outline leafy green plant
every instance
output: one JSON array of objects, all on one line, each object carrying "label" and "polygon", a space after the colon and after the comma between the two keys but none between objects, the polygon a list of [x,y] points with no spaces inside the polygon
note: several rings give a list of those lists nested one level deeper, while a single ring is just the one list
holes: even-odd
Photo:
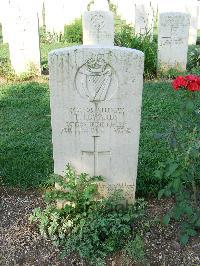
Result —
[{"label": "leafy green plant", "polygon": [[[73,169],[68,164],[64,178],[54,175],[50,182],[56,182],[60,189],[53,189],[45,194],[45,199],[48,203],[47,207],[43,210],[39,209],[35,209],[30,217],[30,222],[36,222],[42,235],[51,239],[54,245],[58,246],[62,249],[64,257],[74,252],[78,253],[81,257],[92,264],[99,265],[103,265],[106,256],[123,249],[128,242],[134,240],[133,229],[132,224],[143,217],[145,203],[141,200],[134,205],[123,206],[124,198],[121,192],[117,191],[107,199],[101,198],[98,193],[97,182],[102,182],[102,177],[91,177],[84,173],[77,175]],[[65,204],[60,210],[54,203],[58,200]]]},{"label": "leafy green plant", "polygon": [[140,50],[140,51],[144,52],[145,57],[144,68],[144,73],[146,78],[150,79],[156,76],[157,60],[157,46],[156,42],[152,41],[151,40],[151,36],[148,34],[144,36],[135,36],[134,34],[134,30],[131,26],[127,25],[122,25],[120,29],[121,30],[116,31],[115,34],[115,45],[125,47],[136,49]]},{"label": "leafy green plant", "polygon": [[193,47],[190,49],[189,48],[188,57],[188,58],[187,68],[190,72],[193,68],[198,69],[200,68],[200,47],[197,46]]},{"label": "leafy green plant", "polygon": [[47,32],[45,27],[40,27],[39,31],[40,39],[40,43],[50,44],[60,41],[61,36],[56,33]]},{"label": "leafy green plant", "polygon": [[134,239],[129,241],[126,245],[123,251],[125,265],[131,265],[127,263],[131,262],[130,261],[130,259],[134,260],[134,262],[139,263],[145,264],[144,263],[146,260],[144,248],[144,242],[140,235],[138,234],[137,233]]},{"label": "leafy green plant", "polygon": [[[195,105],[195,92],[191,91],[198,88],[193,82],[199,82],[197,78],[190,75],[187,77],[191,79],[191,83],[182,77],[176,79],[173,84],[176,90],[180,87],[185,87],[186,89],[183,95],[183,105],[179,115],[179,119],[173,122],[171,130],[159,136],[166,138],[171,148],[171,158],[164,163],[160,164],[160,168],[155,171],[155,174],[158,180],[168,179],[168,183],[164,188],[159,191],[158,196],[159,200],[163,196],[169,197],[174,196],[175,200],[175,204],[174,205],[163,218],[163,222],[166,226],[172,218],[181,222],[180,239],[181,244],[186,245],[190,236],[195,236],[200,226],[200,216],[199,199],[198,197],[199,193],[200,175],[199,171],[200,163],[200,136],[199,111]],[[183,109],[194,116],[198,116],[195,124],[185,119]],[[184,132],[187,137],[185,142],[182,142],[179,137],[180,130]],[[182,86],[181,81],[187,84]]]},{"label": "leafy green plant", "polygon": [[167,79],[171,81],[173,79],[181,75],[185,75],[187,73],[186,69],[184,72],[182,69],[175,68],[171,68],[166,70],[162,69],[159,69],[158,73],[157,74],[158,78],[165,80]]},{"label": "leafy green plant", "polygon": [[83,34],[82,29],[82,22],[81,18],[79,19],[75,19],[74,22],[69,25],[65,25],[64,30],[63,42],[64,41],[70,43],[74,43],[78,44],[82,43]]},{"label": "leafy green plant", "polygon": [[5,78],[7,80],[14,80],[15,76],[14,70],[12,68],[10,62],[7,58],[1,58],[0,61],[0,76]]},{"label": "leafy green plant", "polygon": [[40,71],[37,65],[31,63],[30,65],[29,63],[29,65],[26,72],[24,72],[18,75],[15,75],[15,80],[18,81],[25,81],[30,80],[36,78],[40,75]]}]

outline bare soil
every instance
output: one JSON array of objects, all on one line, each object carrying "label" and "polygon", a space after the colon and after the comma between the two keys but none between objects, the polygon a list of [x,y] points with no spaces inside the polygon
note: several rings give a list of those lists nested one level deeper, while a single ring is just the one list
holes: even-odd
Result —
[{"label": "bare soil", "polygon": [[[59,250],[52,246],[51,242],[42,238],[34,226],[29,223],[28,217],[33,209],[37,207],[43,207],[44,205],[41,192],[36,190],[23,191],[15,189],[10,189],[0,188],[0,265],[20,265],[57,266],[68,265],[66,266],[83,265],[87,265],[75,254],[62,260],[59,254]],[[186,266],[200,265],[200,237],[199,235],[191,239],[188,245],[185,247],[180,246],[178,239],[178,232],[179,224],[172,223],[167,227],[162,226],[159,222],[162,215],[171,205],[173,201],[165,200],[160,201],[154,200],[149,200],[147,211],[149,218],[144,225],[148,230],[144,230],[145,249],[147,260],[146,265],[155,265]],[[133,262],[124,265],[119,254],[107,259],[106,265],[116,266],[129,265],[140,265]],[[153,221],[149,225],[149,220]]]}]

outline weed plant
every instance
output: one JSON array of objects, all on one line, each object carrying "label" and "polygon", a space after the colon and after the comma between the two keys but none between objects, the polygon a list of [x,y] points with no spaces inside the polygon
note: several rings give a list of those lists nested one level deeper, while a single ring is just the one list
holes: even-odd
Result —
[{"label": "weed plant", "polygon": [[[134,226],[137,221],[141,220],[144,215],[144,201],[138,201],[135,205],[129,204],[124,205],[124,198],[121,191],[114,192],[108,199],[102,198],[98,195],[97,183],[103,181],[102,177],[91,177],[84,173],[77,175],[69,164],[64,177],[56,176],[52,176],[51,182],[59,185],[60,190],[53,189],[47,192],[45,196],[47,207],[43,210],[36,208],[30,217],[30,221],[37,224],[42,235],[52,240],[53,244],[61,248],[63,256],[67,256],[75,252],[82,258],[93,265],[104,265],[106,256],[111,255],[123,250],[128,256],[137,261],[144,258],[144,246],[139,233]],[[67,202],[62,209],[57,209],[55,201]],[[131,252],[131,248],[136,250]]]}]

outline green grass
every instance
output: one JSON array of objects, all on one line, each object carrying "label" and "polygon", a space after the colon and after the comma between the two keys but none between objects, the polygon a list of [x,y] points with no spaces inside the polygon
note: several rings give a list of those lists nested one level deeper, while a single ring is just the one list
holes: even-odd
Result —
[{"label": "green grass", "polygon": [[[0,175],[3,179],[5,185],[24,188],[29,187],[37,187],[45,184],[53,170],[50,117],[49,96],[48,85],[34,82],[0,86]],[[180,110],[181,98],[179,93],[173,91],[170,83],[158,83],[148,82],[144,86],[141,131],[139,161],[137,185],[137,192],[141,195],[150,194],[155,192],[159,189],[159,185],[153,174],[157,166],[159,161],[165,161],[169,154],[168,146],[163,141],[159,142],[154,139],[155,133],[166,131],[169,127],[172,120],[176,118]],[[200,104],[200,96],[196,104]],[[192,120],[192,117],[187,118]]]},{"label": "green grass", "polygon": [[49,101],[49,93],[47,84],[31,83],[25,83],[23,84],[17,84],[1,86],[0,89],[0,166],[0,175],[6,185],[15,186],[23,188],[30,187],[37,187],[48,179],[49,174],[53,171],[52,151],[51,140],[50,112]]},{"label": "green grass", "polygon": [[47,43],[42,43],[40,44],[41,52],[41,64],[43,67],[47,67],[48,63],[48,53],[53,50],[66,47],[69,46],[76,45],[74,44],[59,42],[54,42],[49,44]]}]

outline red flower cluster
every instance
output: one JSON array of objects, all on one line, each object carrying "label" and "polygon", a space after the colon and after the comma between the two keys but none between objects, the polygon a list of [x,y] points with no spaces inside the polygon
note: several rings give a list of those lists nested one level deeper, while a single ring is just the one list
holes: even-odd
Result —
[{"label": "red flower cluster", "polygon": [[186,90],[193,91],[200,91],[200,77],[192,75],[187,75],[189,76],[179,76],[173,81],[172,85],[175,90],[179,90],[182,87],[186,89]]}]

